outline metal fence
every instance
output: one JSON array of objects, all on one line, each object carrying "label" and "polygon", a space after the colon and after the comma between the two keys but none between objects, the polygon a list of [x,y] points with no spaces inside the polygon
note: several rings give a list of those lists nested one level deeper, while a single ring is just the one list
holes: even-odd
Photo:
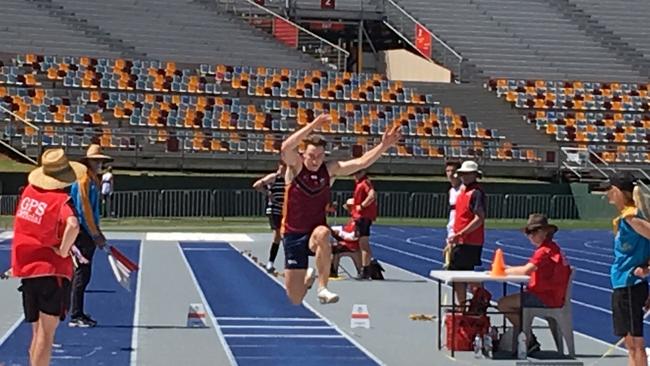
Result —
[{"label": "metal fence", "polygon": [[[111,210],[118,217],[252,217],[264,215],[266,203],[266,196],[251,189],[241,190],[155,190],[114,192]],[[487,196],[488,218],[504,218],[523,219],[533,212],[545,213],[552,219],[577,219],[578,213],[574,197],[570,195],[489,194]],[[380,217],[421,218],[446,218],[449,212],[448,197],[446,193],[379,192],[377,199]],[[349,191],[333,191],[331,200],[337,203],[337,216],[347,216],[344,206],[345,201],[353,194]],[[13,215],[17,202],[17,196],[0,196],[0,215]]]}]

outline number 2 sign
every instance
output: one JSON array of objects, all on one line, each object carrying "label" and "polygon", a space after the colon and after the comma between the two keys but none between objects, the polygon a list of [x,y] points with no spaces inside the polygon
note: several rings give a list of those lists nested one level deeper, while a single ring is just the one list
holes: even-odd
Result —
[{"label": "number 2 sign", "polygon": [[335,0],[321,0],[321,9],[334,9],[335,7]]}]

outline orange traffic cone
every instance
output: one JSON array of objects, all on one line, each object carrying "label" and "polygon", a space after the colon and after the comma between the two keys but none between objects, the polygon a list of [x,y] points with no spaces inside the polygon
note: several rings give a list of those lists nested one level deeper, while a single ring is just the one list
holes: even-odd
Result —
[{"label": "orange traffic cone", "polygon": [[492,266],[491,272],[491,276],[505,276],[505,263],[502,249],[500,248],[496,250],[493,261]]}]

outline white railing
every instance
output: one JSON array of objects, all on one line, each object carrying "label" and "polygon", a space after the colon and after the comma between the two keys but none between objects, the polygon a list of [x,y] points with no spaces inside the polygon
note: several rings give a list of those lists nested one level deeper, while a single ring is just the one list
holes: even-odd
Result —
[{"label": "white railing", "polygon": [[[0,144],[9,149],[26,160],[30,162],[35,165],[38,165],[38,162],[22,152],[14,147],[9,143],[5,142],[4,140],[0,139]],[[18,115],[0,105],[0,110],[10,115],[16,119],[36,130],[37,132],[40,131],[40,128]]]},{"label": "white railing", "polygon": [[[596,171],[602,176],[603,180],[608,179],[610,175],[618,171],[627,171],[640,174],[646,180],[650,181],[650,175],[643,169],[636,167],[613,166],[603,159],[595,152],[588,148],[562,147],[561,150],[565,157],[562,166],[569,170],[579,178],[582,179],[585,172],[589,172]],[[641,182],[640,183],[645,186],[645,183]],[[597,160],[595,164],[593,160]]]},{"label": "white railing", "polygon": [[[218,5],[225,7],[227,11],[243,17],[251,24],[255,25],[254,21],[262,15],[265,15],[270,18],[276,18],[296,28],[298,32],[297,39],[297,49],[302,52],[310,55],[325,65],[335,66],[336,70],[344,71],[349,56],[349,52],[337,45],[303,27],[272,10],[258,4],[252,0],[229,0],[227,1],[217,1]],[[273,29],[265,29],[273,34]]]},{"label": "white railing", "polygon": [[0,105],[0,110],[5,111],[3,112],[7,113],[15,118],[20,121],[29,126],[37,131],[38,131],[41,129],[24,118],[16,114],[11,111]]},{"label": "white railing", "polygon": [[[463,57],[424,25],[416,19],[393,0],[384,0],[386,19],[384,22],[387,26],[422,54],[426,58],[430,60],[434,60],[448,67],[453,67],[454,78],[459,81],[461,80]],[[416,36],[415,32],[416,24],[421,29],[428,33],[432,40],[432,55],[427,55],[421,52],[414,44]],[[433,41],[439,46],[436,46]]]}]

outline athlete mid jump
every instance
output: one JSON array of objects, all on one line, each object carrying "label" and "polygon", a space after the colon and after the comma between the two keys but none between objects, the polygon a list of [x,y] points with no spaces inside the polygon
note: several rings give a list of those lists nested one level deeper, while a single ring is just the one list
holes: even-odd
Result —
[{"label": "athlete mid jump", "polygon": [[[326,220],[326,207],[330,200],[330,180],[337,176],[348,176],[360,170],[368,168],[401,138],[400,128],[397,124],[385,132],[380,143],[360,157],[345,161],[335,161],[325,162],[325,153],[326,141],[321,135],[312,135],[312,132],[332,120],[328,114],[322,114],[312,122],[292,134],[283,142],[281,150],[282,158],[287,165],[285,199],[283,209],[282,233],[285,256],[285,285],[288,296],[293,304],[300,304],[315,280],[315,270],[308,266],[308,257],[314,254],[318,273],[318,290],[317,295],[321,303],[336,303],[340,297],[327,289],[331,261],[330,232]],[[302,141],[306,145],[302,156],[297,150]]]}]

